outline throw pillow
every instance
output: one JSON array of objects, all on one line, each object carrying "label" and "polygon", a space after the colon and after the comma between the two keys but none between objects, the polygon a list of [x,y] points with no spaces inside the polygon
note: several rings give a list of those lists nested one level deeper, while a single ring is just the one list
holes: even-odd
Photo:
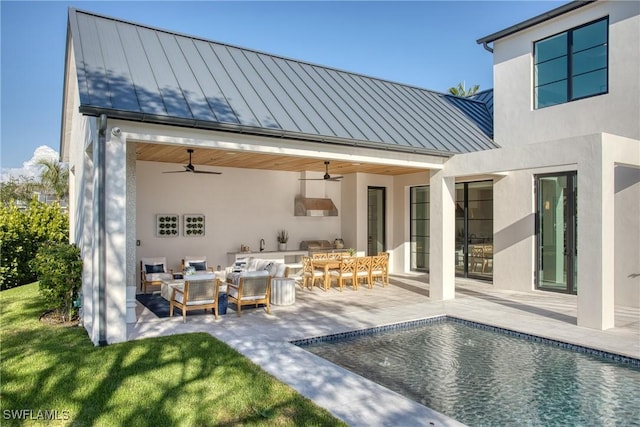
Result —
[{"label": "throw pillow", "polygon": [[196,271],[204,271],[207,269],[205,261],[199,262],[194,261],[190,261],[189,264],[190,266],[194,267]]},{"label": "throw pillow", "polygon": [[145,264],[145,271],[147,274],[158,273],[163,273],[164,271],[164,265],[162,264],[157,264],[151,265]]}]

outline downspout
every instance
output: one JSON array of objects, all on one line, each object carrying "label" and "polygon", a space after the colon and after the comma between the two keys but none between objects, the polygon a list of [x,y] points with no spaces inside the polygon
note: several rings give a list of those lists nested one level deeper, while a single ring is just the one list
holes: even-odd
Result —
[{"label": "downspout", "polygon": [[485,42],[487,41],[483,42],[483,48],[489,52],[492,53],[494,52],[493,48],[489,47],[488,44],[490,42]]},{"label": "downspout", "polygon": [[98,119],[98,144],[96,148],[96,161],[98,177],[96,186],[97,200],[97,213],[98,233],[97,237],[98,257],[98,316],[99,320],[98,339],[98,346],[107,346],[106,333],[106,252],[106,228],[105,205],[106,161],[105,157],[106,149],[106,140],[107,118],[106,114],[101,114]]}]

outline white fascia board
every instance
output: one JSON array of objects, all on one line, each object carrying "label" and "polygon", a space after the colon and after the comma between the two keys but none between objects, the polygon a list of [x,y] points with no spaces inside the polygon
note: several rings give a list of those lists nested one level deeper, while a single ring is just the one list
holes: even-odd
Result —
[{"label": "white fascia board", "polygon": [[442,169],[447,157],[417,153],[386,150],[378,150],[372,148],[296,140],[228,133],[216,131],[174,127],[123,121],[113,120],[108,125],[115,127],[120,127],[123,135],[130,141],[208,148],[225,150],[323,159],[407,167],[421,169]]}]

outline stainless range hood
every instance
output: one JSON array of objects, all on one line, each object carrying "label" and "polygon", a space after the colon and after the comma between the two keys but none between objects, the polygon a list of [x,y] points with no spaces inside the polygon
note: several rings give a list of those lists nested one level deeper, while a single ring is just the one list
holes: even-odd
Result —
[{"label": "stainless range hood", "polygon": [[312,198],[299,196],[295,198],[294,215],[297,216],[338,216],[338,211],[333,201],[329,198]]}]

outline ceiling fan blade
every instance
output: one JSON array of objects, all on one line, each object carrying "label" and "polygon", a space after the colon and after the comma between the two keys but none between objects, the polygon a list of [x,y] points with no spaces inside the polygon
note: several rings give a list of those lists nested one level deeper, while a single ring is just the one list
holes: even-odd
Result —
[{"label": "ceiling fan blade", "polygon": [[219,175],[223,174],[221,172],[209,171],[205,171],[193,170],[193,173],[202,174],[212,174]]},{"label": "ceiling fan blade", "polygon": [[332,181],[336,181],[337,182],[344,178],[343,176],[334,176],[336,177],[331,177],[326,180]]},{"label": "ceiling fan blade", "polygon": [[322,178],[299,178],[299,180],[317,180],[322,181],[326,179]]},{"label": "ceiling fan blade", "polygon": [[165,171],[162,173],[182,173],[189,172],[188,170],[185,170],[181,171]]}]

